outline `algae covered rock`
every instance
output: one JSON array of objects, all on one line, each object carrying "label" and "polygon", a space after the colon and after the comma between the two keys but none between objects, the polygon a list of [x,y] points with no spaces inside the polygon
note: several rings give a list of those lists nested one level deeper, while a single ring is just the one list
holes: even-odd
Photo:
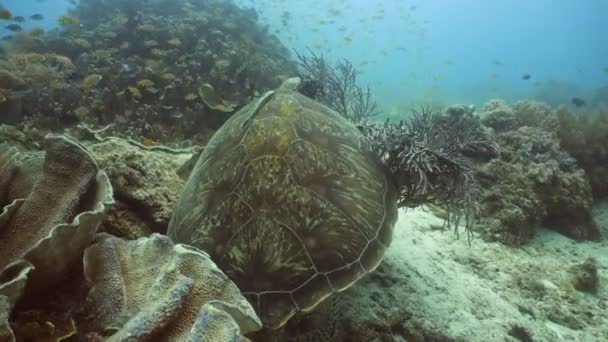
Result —
[{"label": "algae covered rock", "polygon": [[117,203],[116,210],[110,212],[103,226],[104,231],[122,237],[134,239],[148,235],[154,232],[164,233],[168,224],[184,182],[177,173],[178,168],[191,156],[186,152],[171,151],[171,149],[152,148],[132,143],[126,140],[112,138],[89,145],[89,149],[95,156],[100,166],[107,174],[113,186]]},{"label": "algae covered rock", "polygon": [[598,268],[598,261],[592,258],[590,258],[581,263],[573,266],[570,269],[573,284],[576,289],[583,292],[588,292],[594,294],[598,292],[600,285],[600,278]]},{"label": "algae covered rock", "polygon": [[516,120],[513,112],[511,108],[502,100],[494,99],[487,103],[483,109],[481,116],[481,120],[483,124],[487,126],[492,128],[498,132],[510,130],[514,129],[516,126]]},{"label": "algae covered rock", "polygon": [[85,305],[85,321],[82,325],[83,329],[105,336],[109,341],[138,340],[163,340],[182,341],[194,339],[204,341],[234,341],[241,336],[261,328],[261,323],[252,307],[242,295],[234,283],[214,264],[206,253],[193,247],[174,243],[168,237],[157,234],[131,241],[124,240],[101,233],[93,245],[86,250],[84,257],[85,276],[91,287]]},{"label": "algae covered rock", "polygon": [[[546,106],[535,102],[519,102],[511,107],[503,102],[494,101],[486,106],[482,121],[495,129],[497,142],[500,148],[500,154],[497,158],[486,163],[480,163],[477,168],[479,179],[483,189],[483,194],[480,204],[481,223],[478,227],[481,234],[486,238],[514,244],[521,244],[532,238],[537,227],[542,224],[575,239],[598,239],[600,235],[600,228],[591,216],[592,194],[589,180],[584,171],[577,166],[577,161],[561,148],[555,126],[557,115]],[[514,119],[510,125],[498,125],[497,120],[503,116]],[[489,120],[496,114],[496,119]]]},{"label": "algae covered rock", "polygon": [[578,162],[589,178],[593,193],[595,199],[602,199],[608,196],[608,163],[608,107],[605,106],[581,112],[572,112],[565,107],[561,107],[556,110],[560,124],[560,128],[558,134],[562,148],[570,153]]}]

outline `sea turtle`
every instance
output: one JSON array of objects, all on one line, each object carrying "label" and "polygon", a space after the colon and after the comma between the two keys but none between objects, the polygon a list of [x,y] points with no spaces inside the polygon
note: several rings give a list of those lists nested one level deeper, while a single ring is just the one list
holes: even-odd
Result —
[{"label": "sea turtle", "polygon": [[217,131],[203,151],[188,179],[168,228],[168,235],[177,242],[194,245],[208,252],[221,269],[235,282],[257,311],[265,327],[275,329],[281,327],[297,312],[308,312],[334,292],[344,290],[378,266],[392,238],[392,232],[397,216],[397,188],[377,156],[366,147],[361,133],[355,125],[334,111],[296,91],[298,82],[290,79],[278,89],[267,93],[235,114]]}]

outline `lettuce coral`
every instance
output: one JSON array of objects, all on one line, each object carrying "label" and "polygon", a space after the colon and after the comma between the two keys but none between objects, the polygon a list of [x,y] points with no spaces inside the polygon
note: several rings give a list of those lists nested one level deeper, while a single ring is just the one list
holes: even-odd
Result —
[{"label": "lettuce coral", "polygon": [[24,296],[34,296],[46,293],[65,278],[70,269],[77,263],[85,247],[91,243],[107,207],[113,203],[112,188],[105,173],[99,170],[95,161],[84,147],[72,139],[62,136],[46,136],[46,156],[37,163],[38,158],[31,159],[20,157],[21,153],[7,145],[0,145],[0,205],[4,207],[0,213],[0,294],[9,300],[9,311]]}]

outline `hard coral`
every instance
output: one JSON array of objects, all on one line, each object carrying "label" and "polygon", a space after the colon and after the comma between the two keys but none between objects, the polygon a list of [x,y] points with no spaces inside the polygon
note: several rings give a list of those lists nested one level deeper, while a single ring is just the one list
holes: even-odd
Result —
[{"label": "hard coral", "polygon": [[262,324],[253,309],[236,286],[211,260],[207,254],[193,247],[173,243],[168,237],[156,234],[132,242],[102,234],[97,239],[96,243],[85,251],[84,262],[86,279],[91,285],[84,311],[85,322],[82,326],[84,330],[101,334],[110,334],[108,340],[113,341],[149,339],[154,340],[185,340],[196,336],[205,341],[234,341],[244,334],[260,329]]},{"label": "hard coral", "polygon": [[493,99],[486,104],[482,111],[481,116],[482,123],[487,126],[493,128],[497,132],[503,132],[517,129],[525,126],[542,128],[546,131],[552,133],[556,133],[558,126],[557,117],[550,107],[543,103],[534,101],[518,101],[510,107],[505,101],[498,99]]},{"label": "hard coral", "polygon": [[557,111],[560,125],[558,134],[560,140],[561,146],[573,156],[584,170],[589,178],[594,197],[601,198],[608,196],[608,179],[605,174],[608,174],[608,107],[599,107],[588,112],[574,113],[564,107],[560,107]]},{"label": "hard coral", "polygon": [[522,165],[514,164],[497,159],[481,165],[477,168],[477,176],[483,190],[480,206],[481,224],[476,229],[485,240],[501,241],[510,244],[520,244],[533,237],[535,230],[545,215],[545,210],[540,201],[531,190],[533,184],[525,175]]},{"label": "hard coral", "polygon": [[485,126],[493,128],[497,132],[501,132],[511,130],[516,127],[516,120],[512,109],[507,104],[505,101],[498,99],[493,99],[488,102],[483,109],[481,116],[481,121]]},{"label": "hard coral", "polygon": [[[496,134],[501,153],[498,159],[478,166],[478,176],[484,189],[480,208],[482,219],[482,234],[488,238],[516,244],[523,243],[532,237],[537,226],[542,223],[571,237],[579,239],[597,239],[600,234],[600,229],[591,216],[592,197],[588,179],[583,171],[578,167],[575,159],[561,149],[555,125],[558,114],[547,106],[532,102],[518,102],[512,108],[503,102],[494,101],[485,108],[490,112],[482,113],[482,117],[490,118],[497,113],[510,113],[511,125],[495,126]],[[486,119],[485,123],[494,124],[498,121]]]},{"label": "hard coral", "polygon": [[[98,160],[99,164],[107,173],[113,185],[116,199],[119,204],[116,209],[109,214],[107,220],[103,223],[103,228],[115,235],[122,237],[136,238],[148,235],[152,232],[165,232],[167,226],[178,198],[179,191],[183,186],[183,180],[177,175],[177,169],[191,156],[186,153],[176,153],[172,154],[159,151],[150,151],[122,140],[110,139],[90,145],[89,148]],[[118,218],[128,218],[128,220],[119,222]]]},{"label": "hard coral", "polygon": [[[26,163],[27,159],[19,159],[19,153],[5,145],[0,145],[0,190],[3,209],[0,214],[0,294],[8,298],[11,310],[24,293],[28,296],[43,294],[63,279],[67,273],[77,262],[84,248],[90,244],[99,225],[106,207],[112,203],[112,189],[104,172],[98,170],[97,165],[83,146],[68,138],[57,136],[49,136],[46,140],[46,156],[43,164],[35,163]],[[27,197],[13,198],[12,194],[23,194]],[[34,175],[22,177],[23,173]]]}]

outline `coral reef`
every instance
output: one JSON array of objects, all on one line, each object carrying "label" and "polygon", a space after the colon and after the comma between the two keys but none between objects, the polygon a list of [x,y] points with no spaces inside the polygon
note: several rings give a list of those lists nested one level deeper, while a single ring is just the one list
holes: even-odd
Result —
[{"label": "coral reef", "polygon": [[34,128],[29,127],[25,127],[21,130],[11,125],[0,124],[0,142],[5,143],[21,150],[41,150],[44,143],[44,134],[40,131]]},{"label": "coral reef", "polygon": [[82,315],[90,319],[80,323],[81,333],[97,332],[101,337],[111,331],[108,341],[139,340],[191,340],[194,336],[210,341],[233,341],[241,335],[260,329],[261,324],[252,307],[242,295],[234,283],[219,270],[206,253],[186,245],[175,245],[168,237],[154,233],[149,237],[128,241],[107,235],[98,236],[95,243],[84,252],[85,278],[91,286]]},{"label": "coral reef", "polygon": [[[0,218],[0,234],[13,234],[2,238],[0,284],[0,336],[7,339],[60,340],[75,336],[79,339],[104,339],[113,340],[154,338],[184,340],[194,335],[202,341],[231,341],[242,338],[243,334],[259,329],[261,324],[251,306],[236,287],[213,263],[205,253],[189,246],[173,244],[167,237],[156,234],[137,240],[128,241],[103,233],[93,240],[106,208],[113,203],[110,181],[104,172],[99,170],[91,152],[73,139],[61,136],[48,136],[45,141],[46,155],[35,152],[21,152],[5,144],[0,146],[0,204],[4,205]],[[167,189],[179,190],[182,181],[175,172],[191,154],[162,147],[148,147],[133,141],[109,138],[86,142],[100,157],[100,163],[107,166],[120,195],[142,203],[160,200],[157,211],[167,206]],[[155,174],[132,172],[132,163],[120,171],[117,163],[137,157],[140,150],[149,155],[143,159],[158,163],[147,166],[173,172]],[[140,180],[148,177],[158,177],[157,193],[146,193]],[[138,222],[146,226],[146,236],[158,223],[138,217]],[[86,131],[99,138],[99,132]],[[126,211],[133,212],[137,207],[130,206]],[[129,224],[115,220],[116,225]],[[41,205],[41,200],[54,205]],[[117,155],[110,152],[117,151],[125,155]],[[78,261],[84,250],[84,260]],[[15,236],[14,231],[24,232]]]},{"label": "coral reef", "polygon": [[503,100],[495,99],[488,102],[484,107],[480,115],[481,121],[485,126],[493,128],[497,132],[503,132],[513,130],[525,126],[539,127],[550,133],[556,133],[559,128],[558,118],[555,112],[547,105],[543,103],[535,101],[519,101],[510,106]]},{"label": "coral reef", "polygon": [[[309,341],[321,338],[346,341],[395,340],[485,341],[497,336],[538,340],[554,340],[559,336],[573,336],[574,340],[600,340],[608,334],[602,321],[605,314],[605,254],[600,244],[575,243],[548,230],[564,242],[554,248],[548,247],[546,237],[532,241],[526,249],[506,249],[499,244],[476,240],[469,246],[439,232],[443,223],[418,209],[399,214],[400,219],[411,218],[396,229],[394,242],[378,269],[344,292],[333,295],[312,314],[296,317],[289,322],[279,340],[292,341]],[[29,338],[35,340],[65,338],[99,340],[109,337],[134,336],[133,326],[147,336],[169,320],[157,319],[160,312],[178,318],[180,298],[186,289],[176,285],[184,283],[176,274],[188,274],[179,270],[183,262],[169,262],[180,255],[179,250],[202,262],[204,253],[176,245],[158,235],[135,241],[125,241],[104,234],[98,236],[97,244],[91,250],[88,283],[82,274],[84,263],[67,281],[54,288],[48,299],[17,304],[11,317],[0,317],[0,336],[11,338],[11,327],[18,339]],[[109,179],[121,194],[100,228],[116,233],[133,239],[154,232],[153,220],[143,219],[139,205],[152,208],[160,223],[183,183],[177,172],[195,151],[183,151],[160,146],[147,146],[136,141],[103,137],[108,131],[80,131],[82,143],[97,160],[98,167],[107,166]],[[481,186],[494,182],[497,213],[509,214],[506,205],[520,205],[539,222],[543,222],[550,202],[557,199],[563,201],[581,185],[579,177],[585,176],[542,128],[526,126],[496,135],[501,154],[485,162],[485,153],[470,153],[483,161],[471,165],[479,172]],[[236,313],[221,304],[191,305],[187,326],[195,336],[213,341],[242,336]],[[137,309],[110,305],[121,291],[113,291],[110,285],[120,277],[106,276],[115,270],[122,274],[136,274],[138,269],[147,286],[133,284],[129,288],[147,293],[153,288],[148,284],[165,284],[154,301],[138,302]],[[12,150],[0,158],[0,170],[11,169],[16,160],[5,156],[23,156],[17,160],[39,166],[45,155],[38,152],[32,155]],[[115,262],[144,264],[142,256],[156,254],[135,252],[156,249],[158,253],[146,267],[111,268]],[[11,131],[12,140],[20,151],[31,144],[29,133]],[[87,320],[90,310],[99,310],[106,319],[95,322]],[[217,273],[206,274],[201,267],[200,279],[224,278]],[[2,287],[17,294],[25,289],[16,284],[12,288]],[[121,201],[121,196],[137,199],[138,205]],[[10,305],[5,295],[0,295],[0,307]],[[131,160],[145,165],[145,171],[129,164]],[[271,339],[249,334],[253,341],[266,341]],[[548,253],[563,253],[573,249],[569,255],[560,258]],[[20,266],[12,269],[27,274],[28,269]],[[104,325],[111,321],[113,327],[105,329],[95,323]],[[126,314],[113,317],[108,313],[121,311]],[[545,187],[556,187],[554,197]],[[520,201],[500,202],[512,196]],[[92,300],[104,297],[99,306]],[[584,248],[596,248],[592,255]],[[478,167],[488,166],[485,174]],[[0,188],[7,178],[0,177]],[[205,334],[213,330],[222,335]],[[594,255],[597,260],[584,262]],[[501,181],[502,176],[514,183]],[[455,117],[465,112],[456,110]],[[89,285],[102,290],[92,291]]]},{"label": "coral reef", "polygon": [[[240,8],[231,1],[184,1],[151,2],[147,0],[119,1],[84,0],[79,2],[60,22],[64,25],[27,44],[16,40],[4,61],[0,61],[0,72],[9,72],[23,80],[30,91],[17,97],[9,94],[3,106],[11,106],[15,118],[24,117],[29,124],[48,129],[57,129],[82,122],[92,125],[103,125],[113,122],[118,133],[140,140],[147,138],[164,142],[182,142],[189,139],[204,143],[209,137],[204,128],[211,130],[217,129],[235,109],[266,90],[278,86],[282,80],[296,71],[296,64],[289,59],[289,51],[258,22],[255,11]],[[218,107],[213,98],[221,99]],[[22,108],[13,103],[19,100]]]},{"label": "coral reef", "polygon": [[60,136],[47,136],[46,141],[46,156],[42,159],[34,158],[32,163],[26,158],[20,158],[20,153],[7,145],[0,145],[0,204],[3,208],[0,216],[0,295],[7,296],[11,310],[22,296],[31,297],[46,293],[64,278],[71,269],[76,264],[83,251],[92,241],[106,209],[112,202],[112,188],[104,172],[99,170],[95,162],[83,146],[71,139]]},{"label": "coral reef", "polygon": [[539,224],[543,224],[576,239],[597,239],[600,235],[600,229],[591,216],[592,197],[590,183],[584,171],[577,166],[577,161],[560,147],[558,136],[560,122],[558,113],[545,105],[534,102],[518,102],[511,107],[501,101],[491,101],[481,114],[482,122],[495,130],[497,142],[501,152],[498,158],[486,163],[480,163],[477,168],[478,178],[484,191],[480,205],[481,223],[478,228],[483,237],[512,244],[520,244],[530,239]]},{"label": "coral reef", "polygon": [[88,148],[108,175],[114,188],[114,194],[117,204],[117,208],[107,215],[101,229],[117,236],[131,239],[146,236],[153,232],[163,233],[165,232],[184,182],[177,173],[180,166],[186,162],[191,155],[185,151],[169,153],[149,148],[118,139],[108,139],[103,141],[88,144]]},{"label": "coral reef", "polygon": [[570,153],[584,170],[589,178],[594,197],[600,199],[608,196],[608,163],[608,106],[601,106],[588,111],[582,111],[574,113],[563,107],[558,108],[556,112],[560,125],[558,134],[562,148]]},{"label": "coral reef", "polygon": [[[16,124],[24,121],[41,120],[38,125],[61,126],[71,122],[69,115],[74,104],[79,102],[80,94],[77,86],[70,82],[70,77],[75,74],[76,68],[69,58],[49,52],[45,53],[17,52],[9,55],[4,59],[0,59],[0,74],[9,75],[13,78],[12,85],[8,87],[4,84],[0,85],[0,89],[4,88],[9,90],[1,90],[7,97],[7,101],[0,105],[7,110],[8,116],[0,118],[0,123]],[[7,82],[7,77],[0,77],[0,83]]]}]

